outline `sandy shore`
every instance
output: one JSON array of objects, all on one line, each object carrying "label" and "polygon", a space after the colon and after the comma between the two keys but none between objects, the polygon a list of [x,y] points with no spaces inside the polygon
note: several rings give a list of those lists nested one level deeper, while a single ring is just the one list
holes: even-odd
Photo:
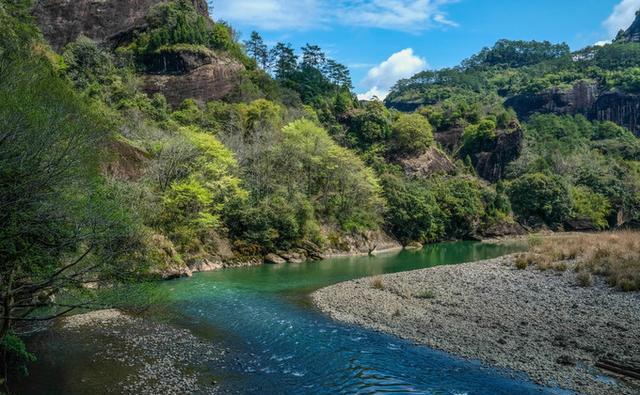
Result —
[{"label": "sandy shore", "polygon": [[121,367],[120,371],[128,372],[125,378],[117,380],[116,388],[103,388],[104,392],[136,394],[174,394],[199,393],[204,394],[215,393],[215,382],[209,377],[203,377],[202,365],[217,359],[223,351],[209,343],[201,341],[187,330],[174,328],[168,325],[152,322],[125,314],[117,310],[102,310],[76,315],[63,319],[59,330],[68,335],[75,335],[92,338],[96,351],[94,358],[100,361],[105,361]]},{"label": "sandy shore", "polygon": [[513,264],[514,257],[504,257],[486,261],[387,275],[375,279],[367,278],[334,285],[315,292],[312,297],[317,306],[337,320],[361,325],[389,333],[465,357],[481,360],[491,365],[525,372],[535,381],[544,385],[557,386],[587,394],[640,394],[640,381],[616,377],[614,381],[601,377],[606,373],[594,367],[597,359],[609,355],[622,359],[640,359],[640,293],[623,293],[613,290],[600,280],[588,288],[578,288],[570,262],[565,272],[541,272],[536,269],[517,270]]}]

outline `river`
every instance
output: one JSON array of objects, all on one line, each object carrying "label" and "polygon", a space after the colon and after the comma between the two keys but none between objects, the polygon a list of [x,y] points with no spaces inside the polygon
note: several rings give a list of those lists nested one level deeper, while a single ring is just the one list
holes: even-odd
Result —
[{"label": "river", "polygon": [[[192,277],[157,284],[157,288],[168,293],[168,301],[147,313],[147,318],[167,322],[173,326],[188,329],[201,338],[218,344],[226,350],[224,357],[205,366],[216,382],[219,393],[287,394],[386,393],[454,394],[559,394],[563,391],[537,386],[521,374],[496,369],[387,335],[333,321],[316,310],[309,301],[308,294],[321,287],[355,278],[493,258],[519,250],[519,245],[455,242],[427,246],[423,250],[381,254],[377,256],[336,258],[323,261],[298,264],[268,265],[197,274]],[[48,354],[31,367],[31,376],[21,386],[21,393],[53,394],[96,393],[96,381],[108,379],[117,382],[120,376],[128,374],[126,369],[109,369],[103,372],[96,372],[97,367],[87,368],[83,361],[91,352],[81,337],[68,344],[56,344],[55,339],[48,339],[47,348],[38,350]]]}]

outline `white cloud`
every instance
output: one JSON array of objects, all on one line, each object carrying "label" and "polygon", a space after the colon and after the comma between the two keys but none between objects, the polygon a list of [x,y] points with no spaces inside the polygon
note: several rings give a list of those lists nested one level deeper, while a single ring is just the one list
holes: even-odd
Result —
[{"label": "white cloud", "polygon": [[610,40],[603,40],[602,41],[598,41],[592,45],[596,46],[604,46],[612,43],[612,41]]},{"label": "white cloud", "polygon": [[615,6],[612,13],[603,23],[609,34],[613,39],[620,30],[626,29],[631,25],[635,18],[635,14],[640,8],[640,0],[623,0]]},{"label": "white cloud", "polygon": [[421,71],[426,70],[429,66],[425,59],[415,55],[412,48],[408,48],[392,54],[389,58],[378,65],[370,69],[362,83],[369,91],[358,96],[363,98],[368,97],[369,98],[375,94],[381,99],[385,98],[391,88],[398,80],[410,77]]},{"label": "white cloud", "polygon": [[371,100],[375,97],[376,97],[381,100],[383,100],[389,94],[389,90],[381,90],[377,87],[373,87],[368,91],[364,93],[360,94],[357,95],[358,99],[361,100]]},{"label": "white cloud", "polygon": [[419,31],[439,26],[444,27],[458,27],[457,23],[450,20],[442,9],[444,5],[452,3],[459,0],[295,0],[238,0],[213,3],[213,17],[236,23],[240,23],[268,30],[301,30],[324,27],[336,24],[406,31]]},{"label": "white cloud", "polygon": [[458,23],[448,19],[445,14],[439,13],[434,15],[433,20],[441,24],[452,27],[458,27],[459,25]]}]

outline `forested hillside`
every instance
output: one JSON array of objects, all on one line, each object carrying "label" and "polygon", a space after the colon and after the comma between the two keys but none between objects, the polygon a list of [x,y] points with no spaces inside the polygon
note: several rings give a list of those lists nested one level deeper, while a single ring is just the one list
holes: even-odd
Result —
[{"label": "forested hillside", "polygon": [[[22,320],[39,307],[55,305],[52,298],[60,289],[88,292],[85,284],[107,284],[152,276],[170,277],[231,265],[316,259],[327,253],[371,252],[399,241],[402,245],[523,233],[532,229],[603,229],[637,223],[640,218],[640,146],[636,118],[620,117],[614,108],[637,101],[640,77],[640,44],[624,41],[571,53],[565,44],[501,41],[452,69],[427,71],[399,82],[385,103],[379,101],[359,102],[353,93],[348,68],[328,58],[318,46],[309,44],[297,51],[285,42],[268,49],[257,32],[242,44],[231,26],[210,20],[203,2],[185,0],[148,2],[127,14],[133,25],[114,24],[109,31],[94,30],[93,15],[70,15],[89,26],[70,33],[63,17],[51,16],[47,1],[36,2],[35,12],[29,1],[3,0],[0,5],[0,246],[4,316]],[[6,319],[0,338],[9,332],[12,320]]]},{"label": "forested hillside", "polygon": [[422,72],[409,79],[399,81],[385,102],[390,107],[422,114],[435,129],[436,140],[442,144],[453,157],[471,163],[481,177],[506,188],[513,211],[520,223],[534,228],[543,225],[558,229],[602,229],[639,223],[640,181],[639,175],[640,143],[635,134],[640,134],[637,122],[640,111],[640,91],[636,82],[640,63],[640,43],[624,37],[634,37],[633,27],[611,44],[586,48],[572,54],[565,44],[500,40],[491,48],[486,48],[454,68]]}]

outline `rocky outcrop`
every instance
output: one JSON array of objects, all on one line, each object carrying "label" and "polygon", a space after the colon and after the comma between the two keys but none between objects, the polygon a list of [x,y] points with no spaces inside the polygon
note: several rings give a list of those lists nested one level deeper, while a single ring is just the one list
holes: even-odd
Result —
[{"label": "rocky outcrop", "polygon": [[374,231],[368,231],[363,233],[348,235],[342,235],[338,237],[330,236],[335,233],[325,229],[324,233],[329,235],[330,244],[324,249],[322,254],[324,258],[339,256],[370,254],[381,251],[401,249],[402,245],[395,239],[382,230]]},{"label": "rocky outcrop", "polygon": [[634,43],[640,42],[640,10],[636,12],[636,17],[634,21],[630,27],[626,31],[621,30],[618,34],[615,40],[616,43],[625,43],[636,42]]},{"label": "rocky outcrop", "polygon": [[180,75],[190,73],[203,66],[215,63],[220,59],[214,52],[205,47],[201,47],[183,46],[185,47],[175,46],[177,47],[167,48],[155,53],[146,55],[143,61],[146,73],[151,74]]},{"label": "rocky outcrop", "polygon": [[640,115],[640,95],[617,93],[603,93],[597,100],[593,108],[593,113],[590,118],[602,121],[610,121],[627,128],[637,136],[640,137],[640,125],[639,121]]},{"label": "rocky outcrop", "polygon": [[[34,5],[33,13],[44,36],[55,50],[59,51],[68,43],[76,40],[78,36],[83,35],[96,41],[118,41],[131,34],[131,32],[144,27],[146,22],[146,17],[153,6],[169,1],[167,0],[37,0]],[[208,16],[208,8],[206,0],[192,0],[195,7],[202,15]]]},{"label": "rocky outcrop", "polygon": [[[509,163],[518,158],[521,152],[523,143],[524,136],[523,131],[517,123],[513,123],[508,130],[498,130],[496,133],[496,139],[485,147],[483,151],[475,153],[470,156],[473,165],[478,175],[487,181],[494,182],[503,178],[506,169]],[[455,153],[461,147],[464,130],[462,127],[455,127],[447,131],[439,132],[435,134],[436,141],[450,152]]]},{"label": "rocky outcrop", "polygon": [[473,164],[479,176],[484,179],[491,182],[496,182],[504,177],[506,168],[508,164],[519,157],[522,149],[524,135],[521,128],[511,131],[498,131],[495,141],[491,150],[477,153],[472,157]]},{"label": "rocky outcrop", "polygon": [[433,175],[440,174],[450,175],[455,173],[455,166],[454,164],[445,153],[434,147],[432,147],[423,154],[417,157],[401,159],[400,161],[407,175],[411,176],[427,178]]},{"label": "rocky outcrop", "polygon": [[556,87],[545,90],[539,93],[528,93],[515,96],[506,100],[505,106],[513,108],[521,118],[526,118],[535,113],[574,114],[580,114],[589,117],[596,102],[599,94],[597,84],[591,81],[580,81],[574,85],[569,89],[561,89]]},{"label": "rocky outcrop", "polygon": [[571,115],[582,114],[590,120],[610,121],[627,128],[635,134],[640,137],[640,125],[638,121],[640,117],[640,95],[611,92],[601,92],[595,82],[585,81],[580,81],[568,89],[552,88],[536,94],[528,93],[515,96],[505,100],[505,106],[513,108],[521,119],[526,119],[536,113],[549,113],[561,115],[567,114]]},{"label": "rocky outcrop", "polygon": [[[184,99],[191,98],[201,102],[205,102],[222,98],[232,91],[240,79],[244,67],[240,62],[225,56],[221,56],[210,53],[198,53],[187,51],[157,57],[151,64],[151,72],[156,74],[146,74],[142,76],[142,89],[149,94],[162,93],[166,98],[168,103],[174,107],[180,104]],[[158,74],[164,71],[168,74]]]},{"label": "rocky outcrop", "polygon": [[123,181],[131,181],[139,179],[142,175],[149,161],[150,157],[149,153],[133,145],[124,139],[120,138],[110,142],[106,147],[108,154],[108,160],[101,164],[102,173],[112,178]]}]

